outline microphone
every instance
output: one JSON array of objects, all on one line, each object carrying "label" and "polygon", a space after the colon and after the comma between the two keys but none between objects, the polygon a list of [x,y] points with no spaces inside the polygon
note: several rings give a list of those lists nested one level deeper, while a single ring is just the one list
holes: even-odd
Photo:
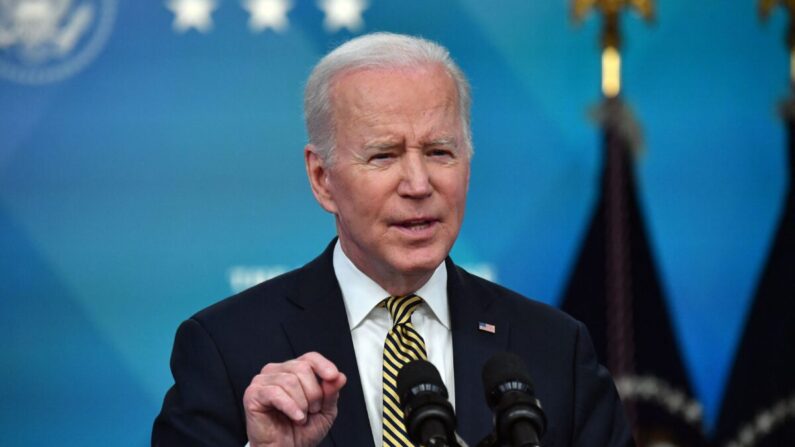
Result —
[{"label": "microphone", "polygon": [[442,381],[439,373],[432,363],[424,360],[414,360],[402,367],[398,373],[397,382],[397,391],[404,414],[404,421],[409,438],[414,444],[430,447],[437,447],[457,446],[456,436],[454,432],[456,424],[456,418],[452,407],[448,400],[448,392]]},{"label": "microphone", "polygon": [[540,438],[546,430],[546,419],[539,400],[535,398],[533,385],[521,358],[514,354],[508,353],[497,353],[489,359],[482,370],[482,376],[487,404],[495,414],[495,430],[496,440],[492,439],[493,445],[509,445],[513,447],[540,447]]}]

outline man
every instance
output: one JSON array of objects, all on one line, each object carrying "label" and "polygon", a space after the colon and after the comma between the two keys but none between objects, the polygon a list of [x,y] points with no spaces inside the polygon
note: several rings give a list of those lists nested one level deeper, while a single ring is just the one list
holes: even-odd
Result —
[{"label": "man", "polygon": [[264,283],[202,311],[182,324],[177,332],[171,364],[176,383],[167,394],[153,431],[153,445],[262,446],[326,446],[407,445],[401,411],[394,406],[394,374],[408,358],[427,358],[440,370],[458,417],[458,434],[472,446],[491,431],[492,417],[482,396],[480,375],[483,364],[495,352],[511,351],[524,358],[549,421],[544,446],[624,446],[632,443],[613,382],[597,361],[585,327],[562,313],[465,272],[447,258],[463,219],[470,172],[469,87],[463,75],[442,46],[415,37],[378,33],[353,39],[325,56],[314,69],[306,86],[305,109],[309,140],[304,152],[306,169],[314,196],[322,207],[335,216],[338,237],[322,255],[304,267]]}]

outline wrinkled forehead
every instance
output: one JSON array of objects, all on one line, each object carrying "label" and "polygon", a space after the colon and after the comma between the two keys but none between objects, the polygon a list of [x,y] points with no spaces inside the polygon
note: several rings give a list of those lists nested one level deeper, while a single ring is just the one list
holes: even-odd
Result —
[{"label": "wrinkled forehead", "polygon": [[429,64],[420,66],[402,67],[366,67],[348,70],[340,73],[332,79],[329,97],[332,119],[365,119],[376,114],[381,115],[413,115],[419,113],[441,113],[458,116],[459,99],[454,79],[441,64]]},{"label": "wrinkled forehead", "polygon": [[414,82],[419,94],[422,86],[436,82],[437,86],[440,79],[445,79],[444,90],[437,91],[438,97],[448,93],[453,101],[458,101],[458,94],[454,78],[442,64],[434,63],[428,63],[419,65],[407,66],[369,66],[357,67],[344,70],[334,75],[329,84],[330,97],[333,108],[335,100],[339,99],[341,92],[353,91],[364,94],[388,93],[388,89],[393,88],[395,84],[383,83],[378,80],[401,78]]}]

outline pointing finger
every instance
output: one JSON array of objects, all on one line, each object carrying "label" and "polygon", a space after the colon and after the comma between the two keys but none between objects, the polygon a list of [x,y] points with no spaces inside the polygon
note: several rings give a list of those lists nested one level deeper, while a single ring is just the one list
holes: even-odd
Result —
[{"label": "pointing finger", "polygon": [[321,385],[323,390],[323,401],[322,412],[327,413],[331,413],[336,412],[339,397],[339,393],[342,388],[347,382],[347,378],[344,373],[340,372],[336,379],[332,381],[323,381]]},{"label": "pointing finger", "polygon": [[324,381],[332,381],[336,379],[340,373],[336,365],[317,352],[309,352],[299,357],[298,359],[307,361],[311,366],[313,371]]}]

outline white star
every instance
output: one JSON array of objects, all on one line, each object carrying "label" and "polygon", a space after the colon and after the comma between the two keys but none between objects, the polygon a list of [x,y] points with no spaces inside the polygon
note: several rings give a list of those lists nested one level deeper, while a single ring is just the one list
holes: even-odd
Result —
[{"label": "white star", "polygon": [[270,27],[275,31],[281,32],[287,29],[289,23],[287,19],[287,13],[292,7],[291,0],[244,0],[243,7],[250,13],[249,28],[254,32],[260,32]]},{"label": "white star", "polygon": [[216,0],[168,0],[166,7],[176,15],[173,24],[174,30],[183,33],[192,28],[204,33],[209,31],[213,25],[211,14],[217,8],[217,4]]},{"label": "white star", "polygon": [[350,32],[355,32],[362,28],[364,24],[362,17],[363,10],[367,9],[368,5],[366,0],[319,0],[319,6],[325,13],[324,25],[328,32],[334,32],[343,27],[347,28]]}]

